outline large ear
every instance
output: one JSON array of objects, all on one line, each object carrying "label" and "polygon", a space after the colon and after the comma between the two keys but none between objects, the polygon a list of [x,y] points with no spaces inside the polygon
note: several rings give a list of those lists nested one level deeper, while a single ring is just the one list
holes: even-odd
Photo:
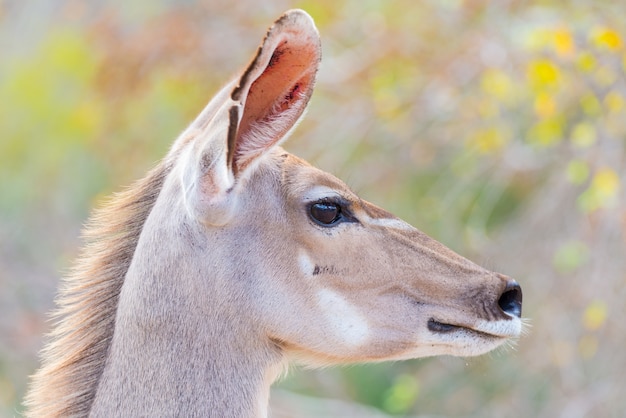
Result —
[{"label": "large ear", "polygon": [[301,10],[291,10],[278,19],[269,30],[255,57],[239,79],[239,83],[232,92],[231,99],[241,105],[232,108],[228,140],[229,160],[236,175],[247,168],[254,160],[285,138],[287,134],[303,113],[312,94],[316,75],[321,56],[321,48],[319,35],[310,16]]},{"label": "large ear", "polygon": [[252,61],[236,80],[224,88],[210,103],[175,144],[174,149],[192,142],[193,146],[187,147],[188,164],[183,174],[185,196],[188,207],[205,222],[212,224],[222,224],[226,222],[236,203],[239,181],[252,171],[262,156],[284,139],[303,113],[312,94],[316,74],[321,56],[321,49],[319,35],[310,16],[301,10],[290,10],[279,18],[269,29]]}]

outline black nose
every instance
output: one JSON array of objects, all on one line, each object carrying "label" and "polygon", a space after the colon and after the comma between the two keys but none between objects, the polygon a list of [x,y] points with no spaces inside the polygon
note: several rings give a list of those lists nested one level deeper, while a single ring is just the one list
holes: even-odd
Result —
[{"label": "black nose", "polygon": [[508,279],[504,291],[498,300],[498,304],[504,313],[508,314],[512,316],[521,317],[522,307],[522,292],[521,288],[518,283],[514,280]]}]

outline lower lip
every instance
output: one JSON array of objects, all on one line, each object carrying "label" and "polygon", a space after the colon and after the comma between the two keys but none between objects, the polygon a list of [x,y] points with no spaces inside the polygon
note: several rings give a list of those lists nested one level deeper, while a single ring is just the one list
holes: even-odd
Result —
[{"label": "lower lip", "polygon": [[507,337],[490,334],[479,330],[478,330],[462,326],[443,323],[430,318],[427,325],[429,330],[434,333],[443,334],[448,334],[460,331],[464,331],[473,334],[478,335],[484,338],[494,339],[503,338]]}]

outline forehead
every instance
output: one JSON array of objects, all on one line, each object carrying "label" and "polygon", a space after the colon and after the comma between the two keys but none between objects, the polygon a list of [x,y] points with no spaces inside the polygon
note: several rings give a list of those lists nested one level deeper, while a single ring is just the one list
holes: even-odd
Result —
[{"label": "forehead", "polygon": [[283,165],[283,170],[282,182],[287,194],[293,197],[311,196],[311,200],[315,200],[314,196],[334,193],[348,200],[357,200],[358,198],[349,188],[346,184],[334,176],[312,166],[305,161],[291,154],[286,153]]}]

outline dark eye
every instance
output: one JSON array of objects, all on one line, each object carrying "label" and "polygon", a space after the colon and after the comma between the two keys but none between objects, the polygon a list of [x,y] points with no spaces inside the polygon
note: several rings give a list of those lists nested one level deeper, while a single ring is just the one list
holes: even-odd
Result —
[{"label": "dark eye", "polygon": [[337,222],[341,217],[342,213],[341,210],[341,206],[335,203],[329,202],[320,202],[310,205],[310,215],[313,220],[317,223],[323,226],[331,226]]}]

